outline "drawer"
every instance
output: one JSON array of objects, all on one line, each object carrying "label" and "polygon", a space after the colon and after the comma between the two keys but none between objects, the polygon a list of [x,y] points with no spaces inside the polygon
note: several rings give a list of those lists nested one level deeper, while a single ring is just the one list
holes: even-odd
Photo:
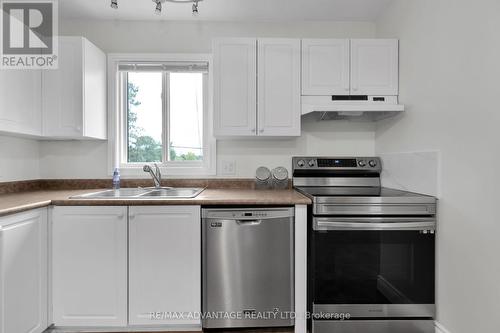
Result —
[{"label": "drawer", "polygon": [[434,333],[435,329],[434,320],[348,320],[340,321],[318,320],[313,320],[313,328],[312,333],[402,333]]}]

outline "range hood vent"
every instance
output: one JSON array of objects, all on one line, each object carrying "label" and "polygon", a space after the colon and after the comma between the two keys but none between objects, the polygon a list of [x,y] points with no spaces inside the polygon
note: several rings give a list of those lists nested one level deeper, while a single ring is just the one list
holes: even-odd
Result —
[{"label": "range hood vent", "polygon": [[314,112],[320,114],[320,120],[326,120],[360,118],[367,120],[374,121],[389,117],[403,112],[405,108],[403,104],[398,104],[398,96],[378,96],[356,95],[334,95],[332,96],[302,96],[302,115],[308,114]]}]

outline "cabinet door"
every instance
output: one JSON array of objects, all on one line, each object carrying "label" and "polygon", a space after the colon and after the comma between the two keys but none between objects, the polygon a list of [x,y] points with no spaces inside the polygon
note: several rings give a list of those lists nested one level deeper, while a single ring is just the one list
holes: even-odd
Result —
[{"label": "cabinet door", "polygon": [[398,40],[394,39],[353,39],[351,42],[351,94],[356,95],[381,95],[394,96],[398,95]]},{"label": "cabinet door", "polygon": [[37,333],[42,332],[48,327],[47,318],[47,300],[48,276],[47,267],[48,263],[47,252],[47,209],[40,209],[6,217],[0,219],[0,333]]},{"label": "cabinet door", "polygon": [[84,67],[83,71],[84,75],[83,80],[84,94],[83,103],[84,117],[83,136],[87,138],[102,139],[107,139],[107,90],[106,55],[96,46],[86,39],[83,39],[83,43]]},{"label": "cabinet door", "polygon": [[43,135],[50,137],[65,137],[74,138],[81,137],[83,128],[83,91],[82,82],[83,78],[82,37],[59,37],[59,68],[56,70],[49,70],[43,71],[42,78]]},{"label": "cabinet door", "polygon": [[41,132],[41,70],[1,70],[0,75],[0,132],[7,132],[17,134],[40,136]]},{"label": "cabinet door", "polygon": [[55,326],[126,326],[127,322],[127,207],[104,207],[100,206],[86,207],[56,206],[53,210],[52,230],[53,286],[53,318]]},{"label": "cabinet door", "polygon": [[349,39],[302,39],[302,95],[318,96],[331,95],[348,95],[350,92],[350,85],[349,74],[350,60]]},{"label": "cabinet door", "polygon": [[296,39],[258,39],[258,134],[265,136],[300,136],[300,123],[301,111],[300,100],[301,96],[300,87],[300,40]]},{"label": "cabinet door", "polygon": [[[129,321],[130,325],[200,325],[200,320],[196,319],[169,318],[163,314],[172,312],[186,314],[198,313],[201,309],[201,243],[200,206],[137,207],[130,207],[129,238]],[[160,317],[151,318],[151,312],[161,312]]]},{"label": "cabinet door", "polygon": [[251,136],[256,134],[256,68],[257,64],[256,45],[256,39],[250,38],[239,38],[237,39],[223,39],[215,40],[213,45],[214,61],[214,119],[215,123],[214,130],[216,136]]}]

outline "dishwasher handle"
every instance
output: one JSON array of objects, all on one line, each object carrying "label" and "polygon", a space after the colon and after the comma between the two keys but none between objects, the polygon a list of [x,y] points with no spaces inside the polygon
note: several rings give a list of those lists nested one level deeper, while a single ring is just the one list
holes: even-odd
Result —
[{"label": "dishwasher handle", "polygon": [[262,223],[262,219],[237,219],[239,220],[235,220],[238,225],[260,225]]}]

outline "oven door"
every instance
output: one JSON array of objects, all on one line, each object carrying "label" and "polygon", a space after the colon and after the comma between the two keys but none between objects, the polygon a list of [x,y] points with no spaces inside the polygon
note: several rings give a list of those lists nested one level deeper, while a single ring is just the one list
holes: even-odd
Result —
[{"label": "oven door", "polygon": [[315,315],[332,314],[348,314],[353,318],[411,317],[432,318],[435,314],[435,218],[362,217],[358,218],[324,217],[326,218],[313,218],[313,228],[311,243],[311,267],[313,311]]}]

